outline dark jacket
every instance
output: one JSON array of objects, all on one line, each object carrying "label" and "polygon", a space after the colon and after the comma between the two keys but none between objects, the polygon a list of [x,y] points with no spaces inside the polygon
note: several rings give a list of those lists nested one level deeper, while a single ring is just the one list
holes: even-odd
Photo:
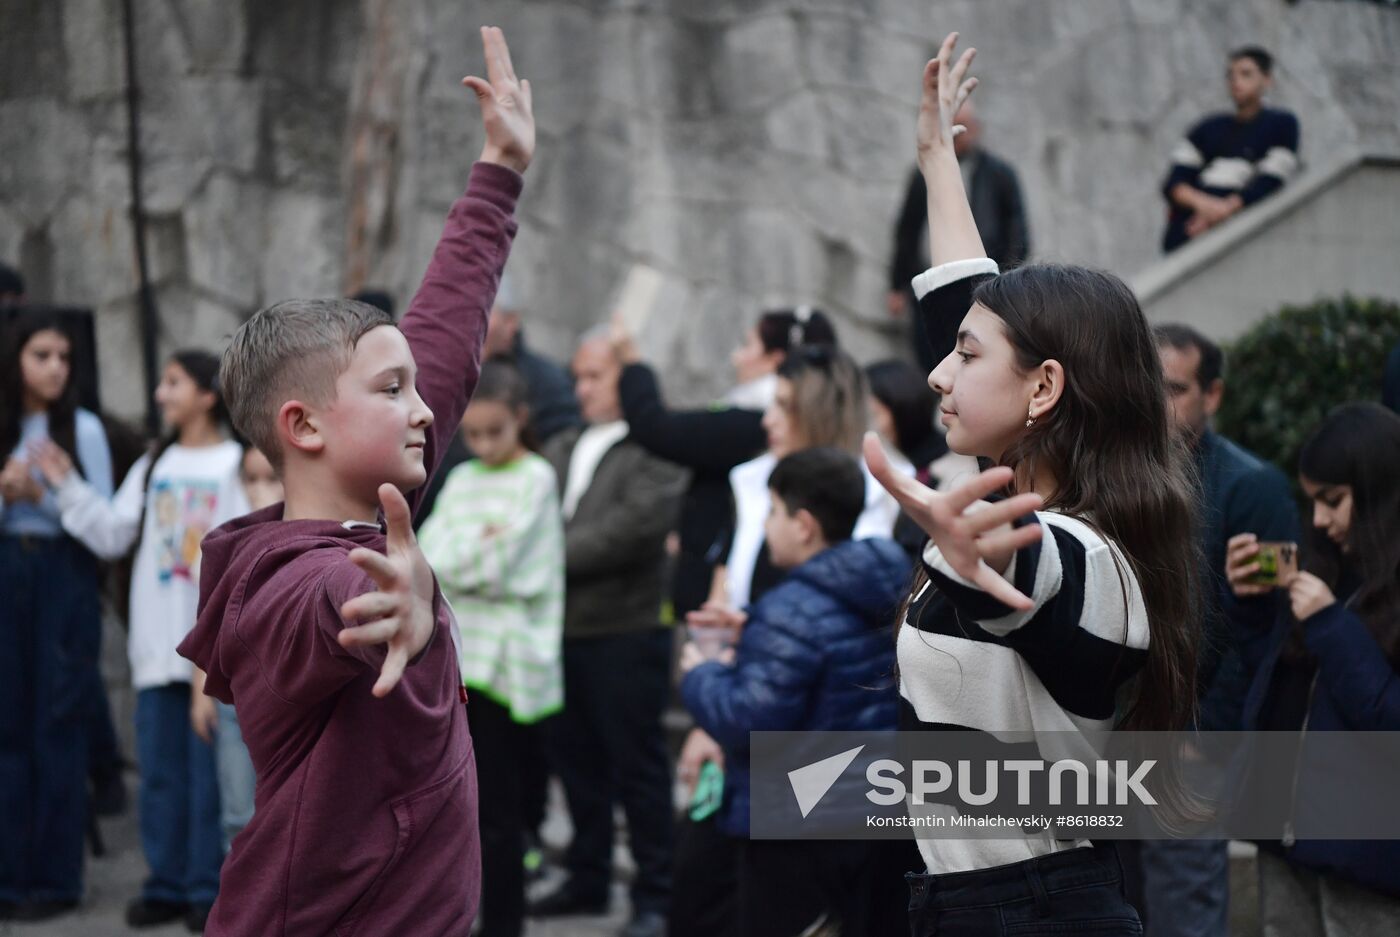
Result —
[{"label": "dark jacket", "polygon": [[531,350],[525,343],[523,331],[517,333],[513,353],[503,359],[517,366],[526,383],[531,426],[538,442],[542,445],[563,429],[580,426],[582,422],[572,380],[568,372],[557,363]]},{"label": "dark jacket", "polygon": [[[430,642],[383,700],[370,693],[386,655],[385,646],[348,650],[338,643],[343,602],[378,588],[347,556],[355,547],[384,552],[386,536],[375,526],[346,527],[338,520],[281,520],[281,504],[222,525],[204,539],[198,617],[178,651],[207,672],[206,693],[237,707],[242,733],[256,772],[256,815],[234,841],[206,933],[212,935],[393,934],[465,934],[476,914],[480,881],[476,773],[455,648],[455,622],[439,591],[435,597],[436,627]],[[437,418],[429,430],[423,458],[431,476],[457,426],[475,382],[487,318],[516,227],[513,210],[523,182],[517,174],[496,165],[475,165],[466,194],[455,204],[421,287],[400,326],[418,364],[417,387]],[[408,494],[411,509],[421,508],[421,489]]]},{"label": "dark jacket", "polygon": [[1174,201],[1171,194],[1176,186],[1183,183],[1209,195],[1220,197],[1238,195],[1244,206],[1249,206],[1281,189],[1296,169],[1299,140],[1299,124],[1296,116],[1285,110],[1264,107],[1250,120],[1242,121],[1233,113],[1222,113],[1209,116],[1194,126],[1173,152],[1173,161],[1161,189],[1168,207],[1168,224],[1163,236],[1163,251],[1170,252],[1189,240],[1185,230],[1192,213]]},{"label": "dark jacket", "polygon": [[839,543],[797,568],[749,609],[733,667],[710,661],[695,668],[682,681],[681,694],[697,724],[716,739],[725,751],[726,792],[720,828],[732,836],[747,836],[749,812],[748,736],[751,731],[820,730],[842,731],[895,730],[898,719],[898,699],[894,677],[893,621],[910,579],[911,563],[906,553],[892,540],[869,539]]},{"label": "dark jacket", "polygon": [[[657,458],[629,438],[612,447],[602,458],[572,517],[565,522],[566,586],[564,637],[572,638],[638,631],[658,627],[663,599],[666,536],[674,529],[686,483],[686,471],[673,464]],[[574,426],[555,435],[542,452],[555,468],[561,493],[567,490],[569,462],[583,429]]]},{"label": "dark jacket", "polygon": [[1261,541],[1298,541],[1299,535],[1297,513],[1290,486],[1282,471],[1226,438],[1207,430],[1198,442],[1195,454],[1202,492],[1200,525],[1203,571],[1201,587],[1205,594],[1202,640],[1198,648],[1197,690],[1200,703],[1198,727],[1212,731],[1238,731],[1251,672],[1240,665],[1238,645],[1248,625],[1235,622],[1232,615],[1242,604],[1230,598],[1224,573],[1226,546],[1231,536],[1247,532],[1256,533]]},{"label": "dark jacket", "polygon": [[728,473],[734,467],[761,454],[767,446],[761,411],[724,407],[703,410],[673,411],[665,407],[654,371],[645,364],[631,364],[624,369],[620,383],[621,402],[632,439],[654,455],[691,469],[691,478],[682,507],[679,524],[680,552],[672,584],[672,602],[678,616],[699,607],[708,597],[723,533],[732,526],[733,508]]},{"label": "dark jacket", "polygon": [[[1244,705],[1244,727],[1247,731],[1283,729],[1279,713],[1307,714],[1306,734],[1334,731],[1400,731],[1400,677],[1362,620],[1338,601],[1300,623],[1311,661],[1293,661],[1282,653],[1293,625],[1282,591],[1272,595],[1273,602],[1252,603],[1236,618],[1249,626],[1241,649],[1256,675]],[[1279,842],[1263,842],[1259,845],[1303,866],[1400,897],[1400,840],[1301,840],[1288,847]],[[1297,775],[1296,801],[1298,813],[1308,813],[1310,804],[1322,804],[1336,795],[1336,784],[1327,782],[1328,766],[1303,757]],[[1248,776],[1241,788],[1245,797],[1256,784],[1272,787],[1293,782],[1290,778]],[[1285,715],[1282,722],[1293,723],[1294,719]],[[1312,677],[1317,681],[1308,694]]]},{"label": "dark jacket", "polygon": [[[582,421],[570,377],[564,369],[549,359],[528,350],[522,333],[517,333],[514,351],[501,359],[517,367],[526,383],[531,427],[537,444],[542,445],[562,429],[580,425]],[[472,454],[461,432],[455,432],[439,470],[426,484],[423,505],[414,523],[419,526],[430,514],[451,469],[471,458]]]},{"label": "dark jacket", "polygon": [[[979,161],[973,172],[968,197],[976,224],[988,256],[1004,271],[1024,263],[1030,252],[1028,231],[1019,183],[1010,165],[982,149],[970,157]],[[927,189],[921,173],[916,169],[911,177],[905,203],[896,226],[895,251],[890,270],[890,289],[909,290],[911,280],[927,268],[929,260],[923,238],[927,225]],[[922,371],[931,372],[954,345],[957,325],[966,311],[965,306],[956,311],[952,329],[953,340],[942,355],[929,351],[945,344],[940,337],[943,328],[938,324],[930,333],[930,316],[916,313],[912,325],[916,360]]]},{"label": "dark jacket", "polygon": [[[1003,271],[1021,265],[1030,254],[1029,235],[1021,190],[1015,171],[1007,162],[984,150],[979,150],[971,157],[978,161],[973,171],[968,197],[976,224],[989,257],[996,261]],[[908,291],[912,278],[928,268],[929,259],[923,241],[927,228],[927,189],[922,174],[916,169],[910,177],[905,201],[896,224],[894,253],[890,269],[890,289]]]}]

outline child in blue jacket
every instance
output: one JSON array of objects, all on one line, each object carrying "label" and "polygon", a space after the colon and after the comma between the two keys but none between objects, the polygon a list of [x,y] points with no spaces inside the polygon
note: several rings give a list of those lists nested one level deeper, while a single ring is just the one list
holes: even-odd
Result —
[{"label": "child in blue jacket", "polygon": [[[880,886],[860,877],[883,865],[872,853],[907,844],[862,842],[798,843],[748,840],[749,820],[748,738],[751,731],[814,730],[895,730],[899,705],[894,682],[893,621],[910,577],[910,559],[894,541],[881,538],[852,541],[850,535],[865,503],[865,477],[851,454],[832,448],[813,448],[790,455],[779,462],[769,479],[771,510],[764,529],[773,564],[789,571],[784,580],[751,606],[731,662],[707,659],[693,642],[682,651],[682,697],[699,726],[716,739],[724,749],[726,781],[718,828],[734,840],[738,854],[737,933],[778,937],[800,933],[823,917],[843,921],[843,933],[864,933],[864,912],[851,905],[854,898],[873,903]],[[900,876],[892,873],[893,907],[899,911]]]}]

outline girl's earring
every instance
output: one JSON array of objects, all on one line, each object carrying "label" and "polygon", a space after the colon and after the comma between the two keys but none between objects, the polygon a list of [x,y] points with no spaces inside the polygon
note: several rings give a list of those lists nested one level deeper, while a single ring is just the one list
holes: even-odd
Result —
[{"label": "girl's earring", "polygon": [[1028,406],[1028,415],[1027,419],[1025,423],[1025,427],[1029,428],[1033,426],[1036,421],[1031,408]]}]

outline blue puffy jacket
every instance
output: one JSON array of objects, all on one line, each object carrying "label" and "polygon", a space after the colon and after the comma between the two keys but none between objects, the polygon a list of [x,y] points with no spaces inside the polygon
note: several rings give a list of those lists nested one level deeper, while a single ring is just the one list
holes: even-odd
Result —
[{"label": "blue puffy jacket", "polygon": [[907,554],[891,539],[843,541],[800,565],[751,607],[732,666],[710,661],[691,670],[680,685],[683,698],[698,725],[716,739],[725,751],[726,789],[718,826],[729,835],[747,837],[749,826],[748,738],[751,731],[832,730],[842,731],[895,730],[899,701],[893,673],[895,659],[893,633],[895,614],[910,584],[911,564]]}]

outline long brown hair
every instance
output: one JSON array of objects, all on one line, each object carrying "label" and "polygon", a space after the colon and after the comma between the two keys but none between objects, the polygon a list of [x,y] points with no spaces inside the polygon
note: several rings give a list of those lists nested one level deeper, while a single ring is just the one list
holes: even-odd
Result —
[{"label": "long brown hair", "polygon": [[1016,471],[1016,487],[1023,491],[1042,468],[1056,479],[1057,488],[1046,496],[1045,508],[1090,523],[1120,550],[1143,595],[1150,627],[1149,653],[1125,703],[1120,729],[1157,731],[1182,730],[1192,723],[1195,710],[1196,641],[1199,632],[1200,592],[1196,520],[1197,482],[1186,444],[1172,429],[1157,343],[1132,290],[1117,276],[1077,266],[1030,265],[982,283],[973,300],[999,316],[1024,371],[1053,358],[1065,369],[1065,388],[1055,407],[1035,421],[1001,458]]},{"label": "long brown hair", "polygon": [[849,355],[831,345],[802,345],[790,351],[777,373],[779,377],[790,382],[792,390],[791,416],[804,446],[809,448],[831,446],[858,454],[868,423],[868,386],[864,373]]}]

